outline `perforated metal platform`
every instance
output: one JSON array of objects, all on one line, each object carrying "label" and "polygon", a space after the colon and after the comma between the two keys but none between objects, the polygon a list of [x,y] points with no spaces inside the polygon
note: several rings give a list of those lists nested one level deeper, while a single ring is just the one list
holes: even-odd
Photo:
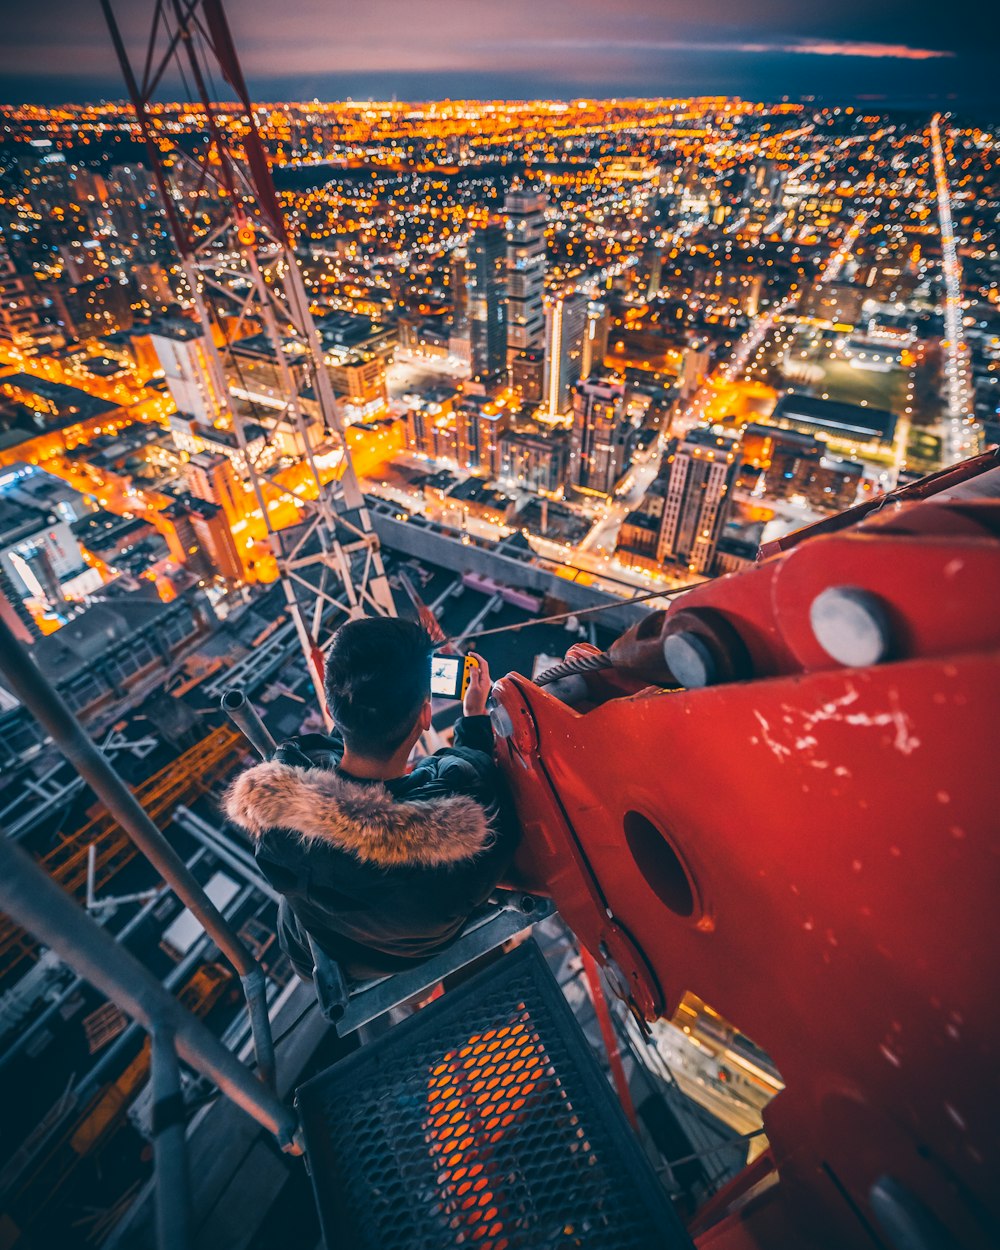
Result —
[{"label": "perforated metal platform", "polygon": [[536,945],[531,941],[303,1086],[297,1094],[318,1208],[329,1250],[546,1250],[579,1247],[591,1250],[652,1250],[693,1245],[671,1208]]}]

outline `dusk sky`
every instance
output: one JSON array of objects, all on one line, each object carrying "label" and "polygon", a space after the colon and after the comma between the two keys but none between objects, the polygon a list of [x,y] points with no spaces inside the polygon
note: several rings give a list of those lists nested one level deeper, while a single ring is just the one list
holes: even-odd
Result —
[{"label": "dusk sky", "polygon": [[[592,0],[258,0],[228,0],[228,15],[251,88],[258,99],[529,97],[737,94],[750,98],[815,95],[830,99],[996,106],[998,25],[992,2],[984,3],[968,21],[964,2],[951,7],[922,0]],[[121,97],[123,93],[97,0],[5,0],[0,58],[0,99],[45,102]],[[117,0],[116,13],[128,36],[139,39],[153,9],[153,0]]]}]

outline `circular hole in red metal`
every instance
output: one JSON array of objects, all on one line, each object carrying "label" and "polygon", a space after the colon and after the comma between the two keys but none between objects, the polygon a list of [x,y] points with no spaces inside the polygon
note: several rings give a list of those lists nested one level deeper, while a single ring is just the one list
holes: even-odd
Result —
[{"label": "circular hole in red metal", "polygon": [[689,875],[678,855],[659,829],[646,817],[635,811],[625,813],[623,824],[626,841],[633,858],[650,887],[667,908],[682,918],[690,918],[695,910],[695,894]]}]

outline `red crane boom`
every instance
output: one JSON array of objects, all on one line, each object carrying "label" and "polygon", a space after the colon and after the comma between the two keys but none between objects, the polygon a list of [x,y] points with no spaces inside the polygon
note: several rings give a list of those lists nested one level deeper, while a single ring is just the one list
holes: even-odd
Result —
[{"label": "red crane boom", "polygon": [[586,673],[587,702],[572,708],[517,674],[498,682],[500,750],[526,831],[518,864],[525,885],[551,893],[560,912],[642,1019],[672,1014],[686,990],[697,994],[769,1053],[787,1086],[764,1113],[770,1151],[699,1217],[700,1246],[994,1246],[1000,1213],[996,1069],[1000,1054],[995,911],[1000,860],[994,751],[1000,686],[1000,470],[988,454],[831,527],[825,524],[748,570],[695,588],[669,611],[654,613],[613,646],[614,670]]}]

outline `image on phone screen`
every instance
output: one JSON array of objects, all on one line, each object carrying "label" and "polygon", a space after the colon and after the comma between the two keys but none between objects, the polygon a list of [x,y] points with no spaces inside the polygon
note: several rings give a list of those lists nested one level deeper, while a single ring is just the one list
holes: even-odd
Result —
[{"label": "image on phone screen", "polygon": [[459,684],[463,662],[461,657],[434,656],[432,660],[431,671],[431,694],[441,697],[457,698],[459,693]]}]

